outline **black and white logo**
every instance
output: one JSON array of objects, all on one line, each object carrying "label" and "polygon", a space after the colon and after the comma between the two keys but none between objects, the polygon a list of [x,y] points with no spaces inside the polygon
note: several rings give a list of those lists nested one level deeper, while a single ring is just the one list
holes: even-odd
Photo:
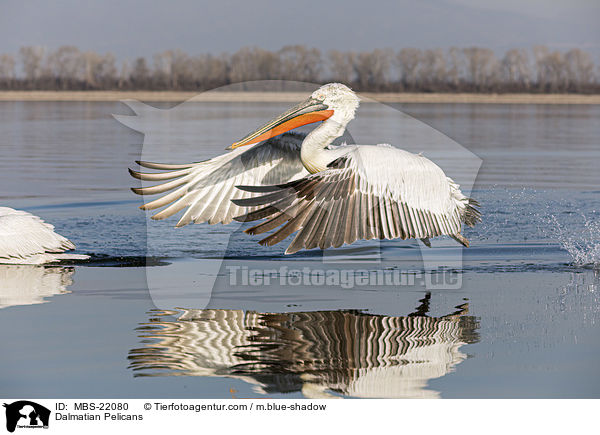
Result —
[{"label": "black and white logo", "polygon": [[48,428],[51,411],[45,407],[34,402],[25,400],[22,400],[11,403],[2,405],[6,408],[6,427],[9,432],[14,432],[16,428]]}]

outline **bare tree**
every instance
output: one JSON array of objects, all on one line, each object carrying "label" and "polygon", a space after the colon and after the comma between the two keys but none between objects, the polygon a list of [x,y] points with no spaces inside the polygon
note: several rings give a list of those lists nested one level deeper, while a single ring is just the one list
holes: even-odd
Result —
[{"label": "bare tree", "polygon": [[278,51],[281,77],[286,80],[292,80],[310,82],[318,82],[321,70],[321,64],[322,64],[320,51],[316,49],[309,49],[300,45],[286,46]]},{"label": "bare tree", "polygon": [[150,86],[150,70],[148,66],[145,58],[139,57],[134,61],[133,68],[130,75],[130,80],[133,88],[138,89],[148,89]]},{"label": "bare tree", "polygon": [[195,81],[200,89],[211,89],[222,86],[228,83],[229,67],[228,57],[226,55],[214,56],[209,54],[205,54],[194,58],[192,67],[194,72]]},{"label": "bare tree", "polygon": [[131,71],[130,65],[128,60],[124,60],[121,65],[121,67],[117,82],[117,87],[120,89],[126,88],[128,85],[130,81]]},{"label": "bare tree", "polygon": [[342,52],[335,50],[329,51],[329,68],[330,80],[349,84],[355,82],[354,66],[353,68],[355,54],[351,52]]},{"label": "bare tree", "polygon": [[446,82],[451,90],[459,90],[460,84],[463,76],[464,66],[464,60],[461,54],[460,48],[452,47],[447,51],[446,62]]},{"label": "bare tree", "polygon": [[402,86],[408,90],[415,90],[417,78],[418,69],[422,54],[421,50],[413,48],[402,48],[398,54],[396,59],[400,70]]},{"label": "bare tree", "polygon": [[187,54],[180,50],[168,50],[154,55],[154,72],[156,82],[162,87],[166,89],[179,89],[191,81],[192,74],[191,67],[191,60]]},{"label": "bare tree", "polygon": [[547,47],[538,45],[538,46],[533,47],[533,51],[535,64],[536,76],[536,81],[538,88],[542,89],[542,88],[546,83],[546,71],[543,64],[546,56],[548,55],[549,51]]},{"label": "bare tree", "polygon": [[512,49],[506,52],[501,62],[501,73],[503,85],[511,88],[511,90],[524,90],[529,89],[531,81],[531,69],[528,55],[526,50],[520,49]]},{"label": "bare tree", "polygon": [[426,90],[433,90],[443,88],[446,80],[446,62],[443,51],[439,49],[433,50],[426,50],[422,53],[421,60],[420,76],[419,79],[426,88]]},{"label": "bare tree", "polygon": [[44,58],[45,51],[43,47],[34,46],[21,47],[19,51],[22,62],[25,79],[32,84],[35,80],[39,79],[42,73],[42,62]]},{"label": "bare tree", "polygon": [[116,61],[114,55],[109,53],[102,55],[92,52],[87,52],[82,54],[84,64],[85,74],[84,78],[86,87],[95,89],[96,88],[106,89],[114,86],[115,80],[117,73]]},{"label": "bare tree", "polygon": [[390,50],[376,49],[370,52],[360,52],[355,58],[354,67],[359,87],[365,90],[380,91],[385,89],[388,83],[390,72],[392,54]]},{"label": "bare tree", "polygon": [[280,68],[280,64],[277,55],[269,51],[253,47],[244,47],[235,53],[232,57],[230,62],[229,77],[232,83],[247,81],[281,79]]},{"label": "bare tree", "polygon": [[467,64],[467,80],[471,83],[475,90],[480,91],[489,90],[488,87],[494,82],[497,77],[498,69],[498,63],[493,51],[489,49],[478,47],[471,47],[463,50]]},{"label": "bare tree", "polygon": [[192,59],[180,49],[171,51],[171,81],[170,88],[173,89],[185,88],[193,85],[193,70]]},{"label": "bare tree", "polygon": [[173,64],[172,59],[172,52],[168,50],[163,52],[154,54],[153,59],[153,68],[152,73],[154,86],[155,86],[161,89],[169,89],[170,85],[171,85],[172,69]]},{"label": "bare tree", "polygon": [[81,84],[85,82],[85,74],[86,64],[84,56],[77,47],[71,46],[61,46],[47,57],[46,62],[46,66],[47,72],[55,82],[58,88],[65,89],[81,87]]},{"label": "bare tree", "polygon": [[536,46],[534,49],[538,81],[537,79],[539,89],[544,92],[559,92],[564,91],[568,88],[569,82],[569,78],[567,72],[565,59],[562,53],[558,51],[554,51],[550,52],[546,46]]},{"label": "bare tree", "polygon": [[576,92],[580,92],[588,88],[593,84],[594,74],[594,64],[589,54],[577,48],[568,51],[564,56],[567,70],[568,80],[571,87],[569,90]]},{"label": "bare tree", "polygon": [[2,54],[0,57],[0,86],[8,89],[12,88],[15,77],[15,67],[16,63],[14,57],[9,54]]}]

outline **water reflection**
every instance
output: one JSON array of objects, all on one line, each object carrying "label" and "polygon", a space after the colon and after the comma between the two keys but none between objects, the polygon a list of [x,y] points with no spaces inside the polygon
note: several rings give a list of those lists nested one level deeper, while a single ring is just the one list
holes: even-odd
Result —
[{"label": "water reflection", "polygon": [[30,265],[0,265],[0,309],[12,306],[21,305],[29,305],[38,304],[46,302],[45,298],[59,294],[68,293],[67,287],[72,284],[72,276],[74,272],[73,268],[58,267],[54,266],[46,267]]},{"label": "water reflection", "polygon": [[325,397],[337,394],[360,397],[435,398],[440,394],[426,388],[428,380],[444,376],[467,357],[460,350],[462,345],[478,341],[478,321],[468,314],[468,303],[456,307],[457,311],[442,317],[428,317],[430,294],[427,294],[416,311],[404,317],[374,315],[358,311],[325,311],[282,313],[260,313],[252,311],[207,309],[203,310],[153,311],[148,323],[141,324],[137,331],[144,346],[130,351],[130,367],[136,376],[214,376],[239,378],[254,385],[256,391],[263,394],[301,391],[307,397]]},{"label": "water reflection", "polygon": [[[593,269],[569,274],[569,282],[565,285],[561,286],[557,291],[557,297],[546,303],[553,308],[555,313],[570,314],[580,322],[575,328],[584,328],[595,325],[598,321],[600,312],[600,269]],[[571,336],[575,336],[574,330]]]}]

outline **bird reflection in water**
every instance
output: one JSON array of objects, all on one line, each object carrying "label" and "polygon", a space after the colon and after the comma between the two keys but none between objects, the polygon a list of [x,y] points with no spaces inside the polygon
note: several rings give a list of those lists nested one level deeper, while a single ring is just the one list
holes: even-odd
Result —
[{"label": "bird reflection in water", "polygon": [[47,302],[46,298],[54,295],[68,293],[67,287],[72,284],[72,276],[74,272],[73,268],[50,266],[16,265],[0,265],[0,309],[18,305],[32,305]]},{"label": "bird reflection in water", "polygon": [[167,311],[153,310],[149,323],[141,324],[137,331],[145,346],[129,351],[130,367],[136,376],[222,376],[238,378],[255,385],[255,390],[261,394],[299,392],[311,398],[335,396],[410,398],[437,398],[440,393],[426,389],[428,380],[444,376],[467,357],[459,350],[464,344],[477,342],[479,325],[475,317],[468,315],[468,303],[456,307],[457,311],[442,317],[428,317],[430,296],[428,292],[415,312],[403,317],[374,315],[359,311],[329,311],[274,313],[260,313],[252,311],[211,309]]}]

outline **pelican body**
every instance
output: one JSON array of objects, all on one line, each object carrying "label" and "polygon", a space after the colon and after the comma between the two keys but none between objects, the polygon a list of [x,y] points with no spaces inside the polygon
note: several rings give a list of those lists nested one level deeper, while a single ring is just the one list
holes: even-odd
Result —
[{"label": "pelican body", "polygon": [[75,245],[68,239],[54,232],[54,226],[45,222],[38,217],[27,212],[5,207],[0,207],[0,264],[43,264],[67,260],[85,260],[90,256],[64,253],[69,250],[75,249]]},{"label": "pelican body", "polygon": [[[293,253],[303,249],[338,247],[358,240],[381,239],[421,239],[428,247],[430,237],[448,235],[468,248],[469,242],[461,233],[462,223],[472,226],[481,219],[477,202],[463,195],[459,188],[436,164],[424,157],[385,144],[332,146],[334,140],[343,135],[347,125],[355,116],[360,101],[355,93],[345,85],[333,83],[322,86],[307,99],[230,146],[231,152],[208,161],[187,165],[169,165],[139,162],[143,166],[156,169],[167,169],[171,172],[144,174],[130,170],[133,176],[145,180],[175,180],[156,186],[133,189],[138,194],[162,193],[175,188],[172,192],[141,207],[151,209],[172,203],[153,218],[165,218],[188,206],[177,226],[191,222],[228,223],[232,217],[242,222],[266,219],[245,232],[259,234],[278,229],[259,243],[273,245],[298,232],[285,253]],[[294,128],[316,122],[322,123],[306,136],[285,133]],[[243,152],[242,146],[257,144]]]}]

